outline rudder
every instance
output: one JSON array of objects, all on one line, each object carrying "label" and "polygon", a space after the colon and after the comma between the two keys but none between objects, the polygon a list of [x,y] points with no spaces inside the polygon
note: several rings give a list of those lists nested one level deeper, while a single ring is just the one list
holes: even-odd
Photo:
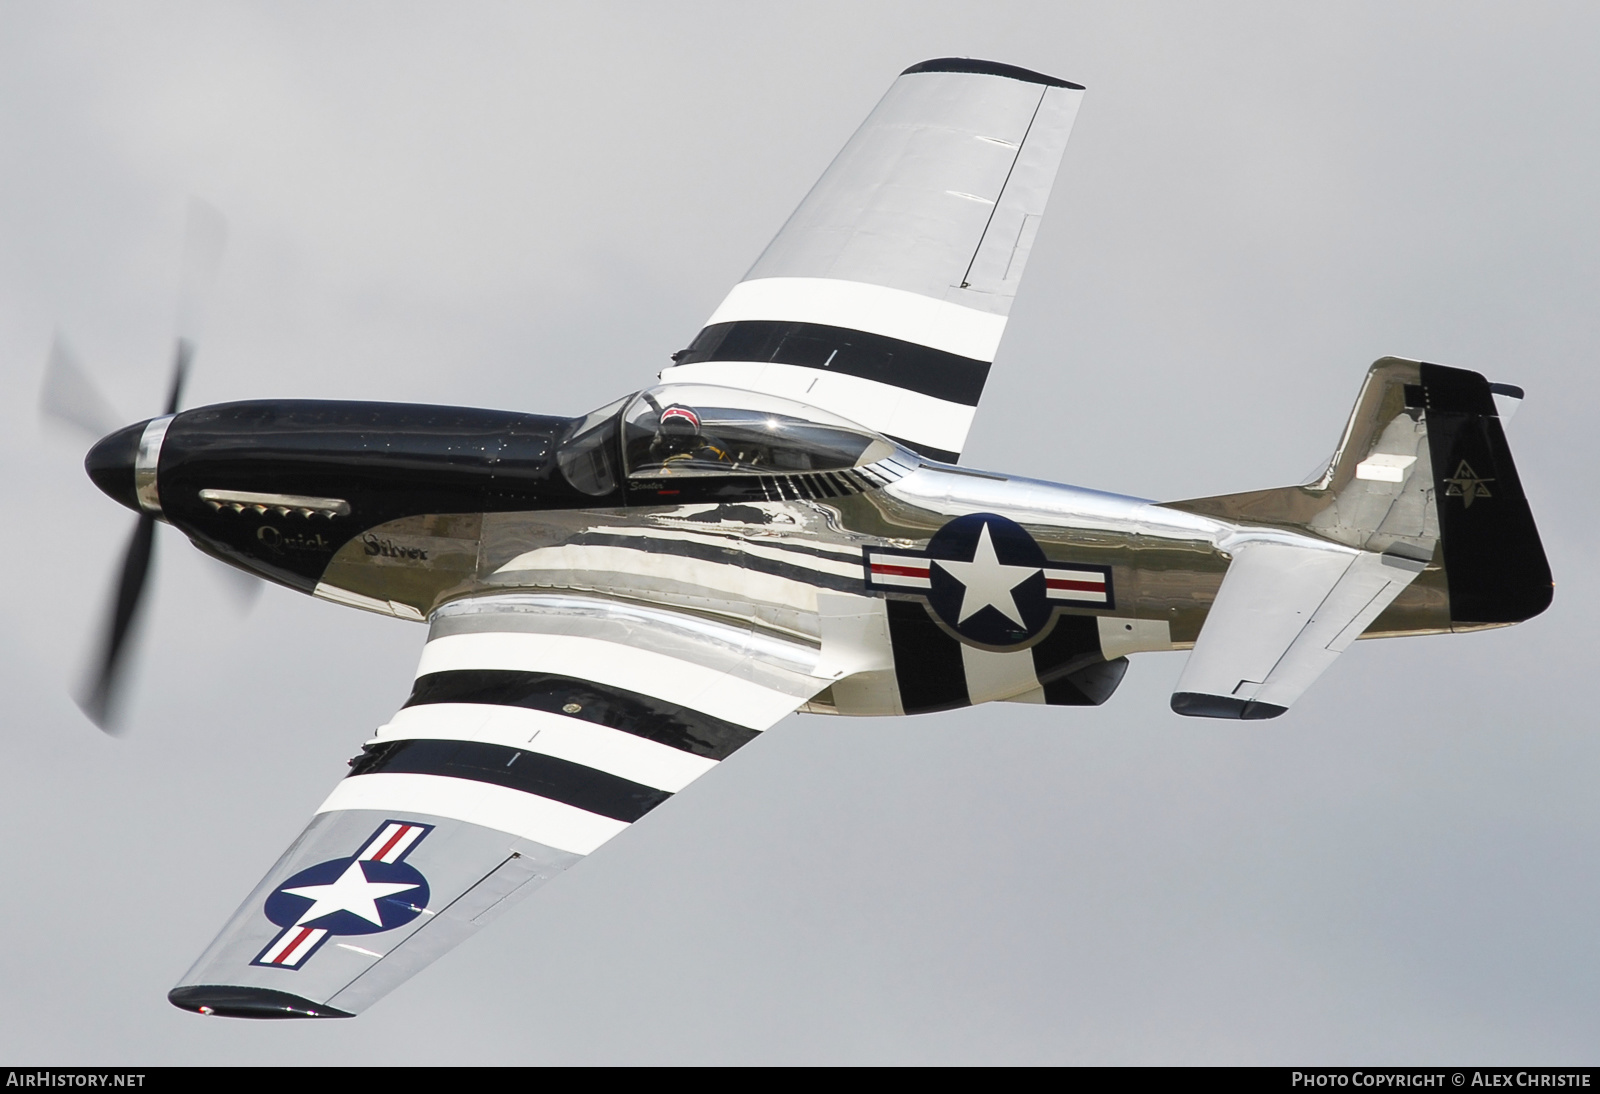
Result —
[{"label": "rudder", "polygon": [[1454,623],[1507,623],[1525,620],[1547,609],[1554,593],[1551,572],[1498,415],[1493,386],[1479,373],[1422,362],[1418,385],[1406,387],[1407,407],[1423,410],[1427,425],[1445,574],[1448,586],[1451,618]]}]

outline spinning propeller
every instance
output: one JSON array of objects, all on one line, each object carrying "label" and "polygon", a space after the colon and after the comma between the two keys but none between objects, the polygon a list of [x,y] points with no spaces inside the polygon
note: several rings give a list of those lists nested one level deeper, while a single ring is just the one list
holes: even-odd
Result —
[{"label": "spinning propeller", "polygon": [[[126,550],[96,652],[75,698],[83,712],[104,731],[114,734],[119,727],[119,701],[133,634],[149,575],[155,540],[156,511],[144,504],[139,455],[150,421],[120,428],[118,416],[58,333],[48,358],[41,398],[42,413],[101,438],[86,455],[85,468],[98,487],[139,513]],[[220,213],[198,200],[191,201],[187,222],[178,329],[171,376],[163,417],[178,413],[183,389],[194,354],[193,332],[198,326],[200,306],[219,266],[226,228]],[[250,599],[259,588],[259,582],[225,566],[226,573],[247,585]]]}]

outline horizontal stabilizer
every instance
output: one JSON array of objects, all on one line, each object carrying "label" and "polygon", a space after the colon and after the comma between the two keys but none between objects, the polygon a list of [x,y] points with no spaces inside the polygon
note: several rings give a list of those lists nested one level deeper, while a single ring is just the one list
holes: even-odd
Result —
[{"label": "horizontal stabilizer", "polygon": [[1172,698],[1173,711],[1190,716],[1250,719],[1271,718],[1283,713],[1376,618],[1423,569],[1425,563],[1404,556],[1262,540],[1239,547]]}]

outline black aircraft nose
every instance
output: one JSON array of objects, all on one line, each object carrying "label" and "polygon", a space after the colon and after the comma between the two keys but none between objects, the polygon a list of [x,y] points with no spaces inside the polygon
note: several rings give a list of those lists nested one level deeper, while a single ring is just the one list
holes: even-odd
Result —
[{"label": "black aircraft nose", "polygon": [[148,421],[128,426],[101,439],[90,450],[85,459],[85,468],[92,481],[108,496],[136,512],[141,511],[135,487],[135,464],[141,439]]}]

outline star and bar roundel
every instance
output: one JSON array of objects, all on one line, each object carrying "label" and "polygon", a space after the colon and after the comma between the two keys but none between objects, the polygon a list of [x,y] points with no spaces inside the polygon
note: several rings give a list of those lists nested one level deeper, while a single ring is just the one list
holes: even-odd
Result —
[{"label": "star and bar roundel", "polygon": [[267,918],[282,929],[251,964],[297,970],[330,936],[370,934],[394,929],[415,920],[426,908],[430,895],[428,883],[419,870],[403,861],[432,830],[430,825],[388,819],[368,838],[354,856],[322,862],[294,874],[270,894],[263,909]]},{"label": "star and bar roundel", "polygon": [[1029,533],[1017,523],[998,514],[980,513],[955,518],[936,531],[923,551],[868,547],[864,558],[867,588],[892,594],[908,594],[924,598],[936,616],[965,641],[981,646],[1012,647],[1027,644],[1041,635],[1058,607],[1115,608],[1111,570],[1102,566],[1052,563]]}]

